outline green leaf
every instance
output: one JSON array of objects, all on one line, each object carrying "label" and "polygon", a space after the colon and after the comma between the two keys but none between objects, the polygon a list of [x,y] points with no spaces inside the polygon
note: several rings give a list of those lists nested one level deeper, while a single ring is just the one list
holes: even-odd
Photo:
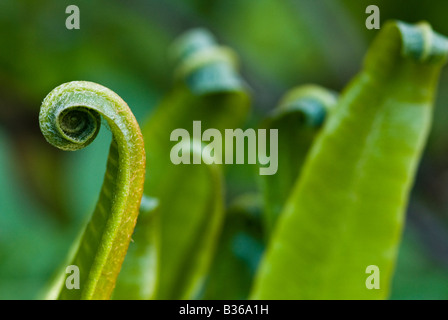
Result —
[{"label": "green leaf", "polygon": [[157,194],[160,198],[162,223],[161,228],[162,240],[161,262],[159,284],[157,294],[157,299],[190,299],[195,298],[203,283],[208,272],[220,234],[224,218],[224,199],[223,180],[220,166],[203,164],[188,167],[181,165],[171,169]]},{"label": "green leaf", "polygon": [[68,265],[74,265],[79,268],[80,282],[80,289],[67,289],[65,282],[67,275],[64,268],[62,274],[49,293],[48,298],[71,299],[108,299],[111,295],[134,228],[142,195],[145,172],[145,154],[142,136],[138,124],[126,103],[112,91],[95,83],[79,81],[62,84],[52,91],[45,99],[42,105],[39,117],[41,130],[48,142],[63,150],[78,150],[90,144],[99,132],[102,115],[113,135],[107,164],[107,168],[97,204],[90,222],[88,223]]},{"label": "green leaf", "polygon": [[122,269],[118,278],[116,287],[113,293],[113,298],[120,300],[149,300],[154,298],[156,291],[159,270],[160,254],[160,222],[159,203],[157,199],[143,195],[139,216],[126,257],[123,263]]},{"label": "green leaf", "polygon": [[[148,165],[154,169],[148,173],[145,183],[145,194],[158,199],[160,204],[161,251],[157,299],[187,299],[195,296],[205,278],[211,261],[223,220],[223,185],[220,165],[205,165],[201,153],[201,137],[193,137],[192,131],[193,121],[201,121],[202,131],[212,127],[224,133],[224,129],[233,128],[243,123],[249,111],[249,98],[246,86],[237,73],[235,57],[228,48],[217,46],[211,34],[204,30],[198,29],[189,32],[176,41],[173,47],[174,57],[177,61],[176,83],[173,89],[156,109],[142,129],[147,151]],[[187,145],[188,157],[192,156],[201,158],[202,164],[183,164],[175,165],[170,161],[171,148],[177,143],[169,140],[174,129],[187,129],[192,140],[184,141]]]},{"label": "green leaf", "polygon": [[[428,24],[409,25],[401,22],[389,22],[383,26],[367,54],[363,69],[344,91],[334,112],[313,145],[305,163],[300,180],[296,184],[273,234],[272,239],[259,271],[252,295],[256,299],[387,299],[400,240],[409,193],[423,148],[430,128],[433,101],[440,70],[445,61],[448,50],[447,39],[433,32]],[[365,286],[368,275],[365,269],[370,265],[378,266],[380,273],[380,289],[369,289]]]},{"label": "green leaf", "polygon": [[322,126],[329,113],[336,103],[336,94],[325,89],[314,85],[304,85],[293,89],[287,93],[278,106],[269,118],[265,120],[263,127],[269,130],[278,130],[278,171],[273,175],[262,175],[259,179],[264,201],[264,220],[266,236],[270,235],[298,176],[312,142]]},{"label": "green leaf", "polygon": [[[201,285],[208,270],[221,227],[224,213],[221,168],[215,165],[195,165],[190,168],[186,166],[174,166],[166,176],[166,180],[161,184],[157,194],[160,200],[150,199],[157,201],[157,206],[148,216],[147,212],[139,218],[127,256],[114,293],[114,299],[140,299],[148,300],[170,295],[173,299],[190,298],[195,296]],[[173,219],[161,226],[161,219],[167,215]],[[164,271],[163,267],[170,268],[170,273]],[[196,152],[193,148],[192,153]]]}]

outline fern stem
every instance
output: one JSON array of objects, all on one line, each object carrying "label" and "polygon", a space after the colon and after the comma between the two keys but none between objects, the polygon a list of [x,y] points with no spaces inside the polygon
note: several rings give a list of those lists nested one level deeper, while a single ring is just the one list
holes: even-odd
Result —
[{"label": "fern stem", "polygon": [[[90,144],[99,132],[102,115],[113,134],[105,177],[93,215],[84,232],[70,264],[78,266],[80,273],[80,290],[68,290],[64,281],[60,281],[56,297],[62,299],[108,299],[111,295],[132,235],[138,214],[142,195],[145,172],[145,155],[143,139],[138,125],[129,107],[119,96],[107,88],[91,82],[75,81],[58,86],[46,97],[42,105],[39,118],[41,130],[48,142],[63,150],[78,150]],[[60,280],[66,278],[65,273]]]}]

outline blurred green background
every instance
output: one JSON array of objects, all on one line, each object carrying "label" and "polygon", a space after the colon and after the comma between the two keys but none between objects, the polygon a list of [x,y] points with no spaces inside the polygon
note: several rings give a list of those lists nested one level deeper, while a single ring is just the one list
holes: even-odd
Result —
[{"label": "blurred green background", "polygon": [[[429,21],[436,31],[448,36],[448,1],[396,0],[392,1],[336,0],[166,0],[91,1],[39,0],[0,0],[0,299],[36,299],[54,272],[63,262],[68,249],[93,208],[102,182],[111,133],[103,129],[95,142],[86,149],[73,153],[63,152],[47,144],[39,130],[38,114],[41,101],[57,85],[74,80],[86,80],[99,83],[117,92],[129,105],[141,125],[172,85],[173,66],[168,54],[170,44],[176,36],[194,27],[204,27],[213,32],[219,42],[235,49],[240,58],[242,75],[251,88],[254,101],[250,123],[255,123],[269,112],[288,89],[304,83],[317,83],[339,92],[360,68],[364,54],[376,31],[365,28],[366,7],[371,4],[379,5],[382,23],[389,19],[400,19],[408,22]],[[412,194],[404,235],[392,289],[391,299],[448,299],[448,127],[448,67],[442,73],[433,126]],[[258,188],[252,175],[237,168],[227,176],[227,202],[247,192],[257,192]],[[234,255],[244,257],[255,268],[262,249],[256,242],[252,248],[243,242],[227,249],[237,251]],[[79,6],[81,15],[81,30],[66,30],[66,7],[72,4]],[[239,280],[239,285],[246,286],[244,278]]]}]

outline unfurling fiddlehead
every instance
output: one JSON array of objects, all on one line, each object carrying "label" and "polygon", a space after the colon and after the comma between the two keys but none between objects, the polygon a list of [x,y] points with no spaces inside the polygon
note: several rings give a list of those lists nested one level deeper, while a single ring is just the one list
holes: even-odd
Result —
[{"label": "unfurling fiddlehead", "polygon": [[99,132],[102,115],[113,134],[104,181],[93,215],[81,238],[77,249],[69,264],[79,267],[80,283],[80,290],[68,290],[65,285],[65,272],[61,277],[48,298],[73,299],[108,299],[113,291],[115,283],[128,247],[138,214],[142,195],[145,172],[145,154],[143,140],[138,124],[128,106],[117,94],[102,86],[89,82],[76,81],[61,85],[52,91],[45,99],[42,105],[39,118],[41,130],[48,142],[63,150],[78,150],[90,144]]}]

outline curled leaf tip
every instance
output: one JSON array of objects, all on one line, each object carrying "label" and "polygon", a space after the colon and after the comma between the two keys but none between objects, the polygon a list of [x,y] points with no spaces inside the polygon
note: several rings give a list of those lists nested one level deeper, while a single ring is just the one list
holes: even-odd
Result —
[{"label": "curled leaf tip", "polygon": [[[39,122],[41,130],[44,136],[49,143],[63,150],[72,151],[84,148],[90,144],[95,138],[99,132],[101,125],[101,118],[100,114],[104,111],[104,115],[110,122],[115,119],[122,108],[115,110],[115,106],[127,106],[125,102],[116,94],[112,91],[96,83],[84,81],[73,81],[59,86],[49,93],[44,100],[41,107],[39,115]],[[97,106],[101,106],[98,110]]]},{"label": "curled leaf tip", "polygon": [[402,55],[406,57],[411,57],[422,63],[444,63],[446,60],[448,52],[448,39],[445,37],[433,31],[432,27],[428,22],[424,21],[414,25],[412,25],[399,21],[395,23],[401,34],[402,40]]},{"label": "curled leaf tip", "polygon": [[214,37],[208,30],[201,28],[197,28],[188,31],[183,34],[176,39],[172,45],[171,52],[172,57],[175,62],[178,62],[189,57],[202,50],[216,46],[216,42]]},{"label": "curled leaf tip", "polygon": [[273,115],[274,119],[278,119],[287,114],[296,113],[300,114],[303,120],[303,122],[306,126],[315,127],[321,126],[327,113],[333,109],[337,102],[337,93],[316,85],[312,85],[310,84],[296,87],[288,92],[274,111]]},{"label": "curled leaf tip", "polygon": [[177,65],[175,74],[176,78],[185,81],[192,92],[199,94],[203,94],[212,93],[225,90],[241,90],[243,84],[237,72],[238,66],[238,60],[234,51],[227,47],[218,45],[211,33],[204,29],[193,29],[182,35],[174,42],[171,52],[174,59]]},{"label": "curled leaf tip", "polygon": [[379,65],[383,71],[377,72],[377,75],[390,75],[394,73],[398,64],[397,59],[409,60],[418,65],[431,65],[438,64],[442,65],[446,62],[448,54],[448,38],[435,32],[427,22],[422,22],[415,24],[410,24],[399,21],[391,21],[386,23],[379,33],[368,52],[365,62],[366,68],[370,70],[378,69]]},{"label": "curled leaf tip", "polygon": [[63,150],[78,150],[90,144],[95,138],[99,131],[101,123],[101,119],[98,112],[76,105],[72,103],[66,104],[68,97],[66,89],[70,86],[65,84],[58,87],[48,94],[44,100],[40,110],[39,119],[40,128],[47,141],[53,145]]}]

